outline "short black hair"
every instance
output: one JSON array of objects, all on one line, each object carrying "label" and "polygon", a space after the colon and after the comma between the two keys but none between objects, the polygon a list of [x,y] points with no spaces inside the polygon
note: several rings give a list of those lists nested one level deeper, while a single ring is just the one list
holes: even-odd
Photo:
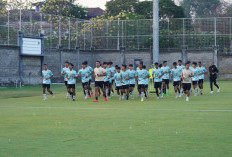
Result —
[{"label": "short black hair", "polygon": [[198,65],[196,64],[198,63],[194,62],[191,64]]},{"label": "short black hair", "polygon": [[71,63],[68,64],[71,65],[73,67],[75,66]]},{"label": "short black hair", "polygon": [[185,62],[189,64],[192,62],[190,61]]},{"label": "short black hair", "polygon": [[97,62],[101,64],[101,62],[100,61],[96,61],[97,64]]},{"label": "short black hair", "polygon": [[124,64],[121,66],[127,68],[127,65]]},{"label": "short black hair", "polygon": [[118,66],[117,65],[116,70],[120,70],[121,68]]},{"label": "short black hair", "polygon": [[185,66],[188,64],[189,64],[191,63],[187,62],[186,61]]},{"label": "short black hair", "polygon": [[129,67],[133,67],[132,63],[131,65],[130,63]]},{"label": "short black hair", "polygon": [[88,64],[88,61],[86,61],[82,62],[86,65]]},{"label": "short black hair", "polygon": [[202,62],[200,60],[198,63],[202,64]]},{"label": "short black hair", "polygon": [[163,61],[163,65],[165,63],[167,63],[167,61]]},{"label": "short black hair", "polygon": [[115,68],[120,67],[117,65],[115,65]]},{"label": "short black hair", "polygon": [[65,63],[69,64],[68,60],[67,62],[66,60]]},{"label": "short black hair", "polygon": [[143,65],[143,69],[146,69],[146,65]]},{"label": "short black hair", "polygon": [[108,64],[107,62],[103,62],[103,65]]},{"label": "short black hair", "polygon": [[159,63],[157,62],[153,63],[156,65],[159,65]]},{"label": "short black hair", "polygon": [[173,65],[177,65],[177,63],[175,62],[173,62]]},{"label": "short black hair", "polygon": [[177,61],[182,63],[182,60],[179,60]]},{"label": "short black hair", "polygon": [[143,65],[143,61],[141,61],[138,63]]},{"label": "short black hair", "polygon": [[160,69],[163,65],[161,64],[159,64]]},{"label": "short black hair", "polygon": [[87,63],[85,62],[83,62],[82,65],[87,65]]},{"label": "short black hair", "polygon": [[45,66],[47,66],[47,64],[42,64]]},{"label": "short black hair", "polygon": [[114,63],[111,61],[110,60],[109,65],[112,65]]}]

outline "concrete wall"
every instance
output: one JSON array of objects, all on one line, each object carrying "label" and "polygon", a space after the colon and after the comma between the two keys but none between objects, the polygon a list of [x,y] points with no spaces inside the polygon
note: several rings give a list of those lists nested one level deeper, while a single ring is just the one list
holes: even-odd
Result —
[{"label": "concrete wall", "polygon": [[[135,59],[139,59],[143,60],[144,64],[149,68],[152,63],[152,50],[128,51],[123,49],[120,51],[90,51],[68,50],[47,49],[45,52],[44,63],[48,63],[48,68],[52,71],[54,75],[53,82],[63,82],[63,78],[60,74],[63,65],[66,60],[74,64],[74,69],[77,70],[81,67],[81,63],[86,60],[88,61],[90,66],[94,67],[97,60],[102,61],[110,61],[114,62],[114,65],[129,64],[134,64]],[[0,85],[9,84],[13,84],[16,80],[20,80],[19,73],[19,48],[15,46],[0,46]],[[41,75],[41,61],[42,57],[22,56],[22,67],[23,71],[22,76],[22,82],[25,84],[37,84],[41,83],[40,77]],[[203,65],[208,68],[209,62],[214,60],[214,54],[213,50],[207,50],[202,51],[192,50],[187,50],[187,60],[192,61],[202,61]],[[220,78],[232,78],[232,56],[224,55],[219,53],[218,58],[218,65],[220,72]],[[161,64],[164,59],[168,61],[169,66],[172,66],[173,62],[183,58],[182,50],[177,50],[173,51],[167,50],[160,50],[160,54],[159,59]]]}]

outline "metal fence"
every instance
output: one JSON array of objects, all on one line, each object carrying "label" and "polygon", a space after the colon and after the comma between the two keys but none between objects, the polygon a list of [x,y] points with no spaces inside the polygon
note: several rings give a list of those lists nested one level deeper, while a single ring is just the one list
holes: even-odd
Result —
[{"label": "metal fence", "polygon": [[[0,15],[0,45],[18,45],[18,31],[21,30],[26,35],[38,36],[42,31],[45,35],[45,48],[55,48],[60,47],[68,49],[74,49],[79,46],[81,50],[88,50],[92,49],[101,50],[118,50],[122,47],[132,50],[152,49],[152,20],[148,19],[132,20],[111,20],[101,19],[88,21],[74,18],[45,14],[31,11],[21,11],[21,15],[19,10],[12,10]],[[217,46],[221,52],[232,52],[232,17],[230,18],[200,18],[192,19],[188,18],[176,19],[170,19],[160,20],[160,48],[171,49],[179,49],[183,46],[187,46],[190,49],[208,49],[213,47],[211,46]]]}]

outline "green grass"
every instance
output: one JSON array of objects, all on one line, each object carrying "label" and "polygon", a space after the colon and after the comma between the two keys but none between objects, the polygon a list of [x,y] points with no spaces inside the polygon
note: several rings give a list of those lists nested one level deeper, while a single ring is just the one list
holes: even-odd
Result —
[{"label": "green grass", "polygon": [[116,96],[110,99],[108,103],[104,103],[102,96],[99,103],[93,103],[93,98],[85,101],[79,85],[78,89],[77,101],[73,102],[65,99],[66,92],[63,85],[52,86],[52,90],[56,93],[56,98],[52,99],[49,95],[47,101],[42,101],[41,90],[41,86],[26,86],[21,89],[9,88],[0,88],[0,157],[10,157],[15,156],[19,157],[50,156],[58,157],[76,156],[80,157],[84,156],[89,157],[95,156],[106,157],[123,157],[121,156],[139,157],[143,156],[148,157],[152,156],[164,157],[168,156],[187,157],[197,157],[201,156],[218,157],[226,157],[232,156],[232,93],[231,89],[232,85],[232,81],[219,81],[221,88],[221,93],[209,94],[209,85],[206,81],[205,88],[205,95],[196,97],[190,96],[190,102],[185,102],[185,98],[175,99],[173,92],[162,100],[156,100],[154,93],[151,98],[141,103],[137,98],[128,102],[124,101],[118,101]]}]

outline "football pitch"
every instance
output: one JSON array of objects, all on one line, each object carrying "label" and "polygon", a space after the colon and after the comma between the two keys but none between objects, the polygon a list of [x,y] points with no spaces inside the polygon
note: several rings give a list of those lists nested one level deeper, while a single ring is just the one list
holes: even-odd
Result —
[{"label": "football pitch", "polygon": [[138,98],[128,101],[119,101],[116,95],[107,102],[103,102],[103,97],[99,98],[100,103],[93,103],[93,98],[85,100],[83,94],[80,84],[76,90],[78,91],[75,102],[65,98],[66,94],[64,85],[52,85],[51,88],[56,96],[54,100],[49,95],[47,101],[42,101],[42,90],[41,86],[26,86],[20,89],[10,88],[0,88],[0,157],[32,157],[36,156],[47,157],[68,157],[66,156],[91,157],[95,156],[104,157],[151,157],[155,156],[162,157],[170,156],[183,157],[197,157],[201,156],[218,157],[232,157],[232,81],[218,81],[222,91],[218,94],[215,87],[215,94],[209,94],[209,82],[205,83],[204,95],[195,97],[191,95],[189,103],[185,101],[185,95],[181,98],[175,99],[172,84],[170,84],[170,97],[165,96],[163,100],[157,100],[154,93],[151,94],[151,98],[141,102]]}]

